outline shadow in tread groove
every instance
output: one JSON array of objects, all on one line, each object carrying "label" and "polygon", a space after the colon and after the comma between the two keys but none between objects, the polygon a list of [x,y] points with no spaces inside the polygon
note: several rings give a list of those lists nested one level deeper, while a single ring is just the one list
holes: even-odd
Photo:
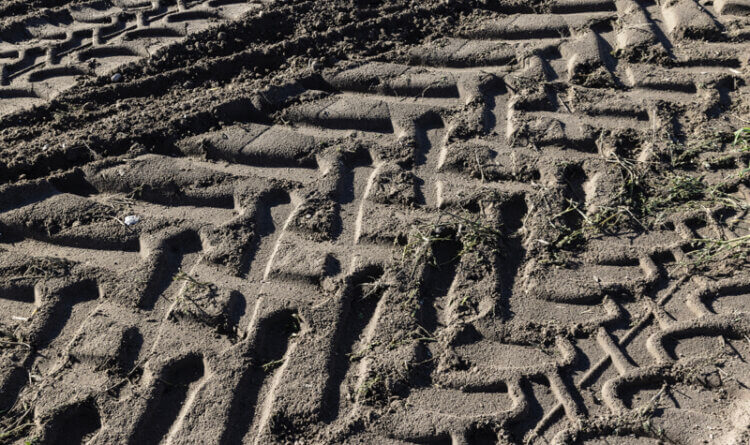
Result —
[{"label": "shadow in tread groove", "polygon": [[329,375],[324,392],[325,402],[327,406],[322,415],[322,421],[329,422],[335,420],[341,413],[341,386],[356,366],[356,359],[369,345],[359,344],[360,350],[354,349],[358,342],[367,339],[363,338],[375,315],[376,309],[382,297],[382,290],[373,285],[383,274],[383,269],[374,267],[362,271],[355,275],[345,292],[346,298],[341,314],[341,320],[334,335],[335,345],[332,359],[329,365]]},{"label": "shadow in tread groove", "polygon": [[461,242],[450,239],[435,241],[432,246],[433,264],[428,265],[422,280],[421,294],[424,302],[419,314],[419,320],[422,327],[431,333],[435,332],[441,325],[440,315],[447,305],[446,299],[457,272],[460,256],[463,246]]},{"label": "shadow in tread groove", "polygon": [[29,286],[19,286],[0,284],[0,301],[6,300],[29,304],[33,304],[35,302],[34,291],[33,287]]},{"label": "shadow in tread groove", "polygon": [[356,156],[351,161],[346,163],[343,169],[341,179],[337,185],[337,209],[336,216],[332,230],[332,237],[337,238],[342,236],[345,230],[353,230],[353,221],[347,220],[355,216],[346,214],[346,206],[357,203],[361,199],[364,192],[364,185],[371,174],[373,169],[373,162],[368,152],[364,152]]},{"label": "shadow in tread groove", "polygon": [[86,281],[75,284],[54,297],[58,299],[48,310],[45,315],[44,309],[39,309],[43,318],[46,314],[46,319],[34,343],[37,348],[43,348],[47,346],[60,336],[74,315],[74,307],[78,304],[98,299],[99,293],[96,283],[92,281]]},{"label": "shadow in tread groove", "polygon": [[137,445],[149,443],[158,443],[167,435],[170,427],[177,418],[183,405],[187,398],[191,386],[200,380],[204,373],[204,366],[201,358],[196,355],[190,355],[166,367],[155,380],[155,386],[151,393],[151,399],[146,410],[143,414],[136,427],[135,432],[129,441],[129,445]]},{"label": "shadow in tread groove", "polygon": [[422,205],[433,206],[437,206],[437,199],[435,191],[435,183],[433,176],[438,170],[440,154],[443,144],[443,139],[445,130],[445,126],[441,118],[435,114],[429,114],[418,120],[416,124],[416,147],[414,155],[414,169],[416,177],[417,193],[416,199],[418,204]]},{"label": "shadow in tread groove", "polygon": [[454,442],[450,436],[446,434],[430,438],[420,438],[412,439],[405,443],[417,445],[454,445]]},{"label": "shadow in tread groove", "polygon": [[212,11],[200,10],[194,11],[189,11],[168,15],[165,22],[172,23],[192,20],[207,19],[214,18],[218,15]]},{"label": "shadow in tread groove", "polygon": [[85,402],[76,405],[70,406],[65,409],[45,425],[45,433],[39,442],[41,444],[83,444],[87,442],[89,438],[101,428],[101,419],[98,410],[93,402]]},{"label": "shadow in tread groove", "polygon": [[[545,410],[540,400],[547,400],[551,392],[547,381],[540,378],[534,378],[527,381],[523,380],[521,383],[521,388],[525,396],[528,406],[524,416],[511,426],[510,431],[516,443],[523,443],[524,436],[531,432],[538,423],[544,418]],[[563,414],[561,409],[556,415],[555,419],[561,418]]]},{"label": "shadow in tread groove", "polygon": [[286,355],[292,335],[299,331],[299,325],[294,311],[284,310],[270,316],[260,322],[255,348],[255,363],[249,366],[244,372],[238,383],[226,423],[227,427],[222,433],[219,443],[243,443],[243,438],[249,434],[256,411],[257,401],[265,382],[270,379],[280,360],[283,360]]},{"label": "shadow in tread groove", "polygon": [[137,57],[141,56],[137,52],[130,48],[125,46],[111,46],[109,47],[97,47],[82,51],[78,55],[79,61],[85,61],[96,58],[117,57]]},{"label": "shadow in tread groove", "polygon": [[[257,209],[255,215],[255,235],[253,238],[252,245],[241,262],[242,266],[241,271],[242,275],[249,275],[253,264],[262,246],[263,241],[282,229],[285,219],[275,218],[274,217],[278,210],[284,210],[291,202],[291,198],[287,192],[277,192],[263,199]],[[284,212],[283,218],[288,217],[288,212]]]},{"label": "shadow in tread groove", "polygon": [[16,403],[20,393],[28,381],[28,377],[27,370],[23,367],[19,366],[15,366],[2,376],[4,380],[0,382],[0,410],[4,412],[10,410]]},{"label": "shadow in tread groove", "polygon": [[143,38],[165,38],[172,37],[176,38],[184,36],[180,32],[174,29],[168,28],[147,28],[127,32],[123,36],[125,40],[131,40]]},{"label": "shadow in tread groove", "polygon": [[505,235],[504,243],[505,255],[496,255],[495,260],[495,268],[499,285],[497,290],[501,297],[498,305],[506,315],[510,315],[510,301],[513,294],[513,288],[526,253],[523,243],[523,237],[517,233],[524,227],[523,222],[528,210],[527,205],[523,197],[519,195],[510,199],[500,207],[502,218],[502,228]]},{"label": "shadow in tread groove", "polygon": [[30,90],[24,89],[0,89],[0,99],[11,99],[34,98],[40,97],[34,92]]},{"label": "shadow in tread groove", "polygon": [[202,250],[202,244],[198,235],[191,231],[177,236],[169,240],[165,244],[165,250],[160,256],[159,260],[144,292],[139,306],[144,309],[148,310],[153,309],[158,299],[167,289],[173,281],[174,277],[178,272],[182,265],[183,258],[186,254],[198,252]]}]

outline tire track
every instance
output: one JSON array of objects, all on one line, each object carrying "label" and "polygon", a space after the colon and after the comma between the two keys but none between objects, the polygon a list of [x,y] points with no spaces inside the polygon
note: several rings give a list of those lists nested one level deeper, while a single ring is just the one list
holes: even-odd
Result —
[{"label": "tire track", "polygon": [[15,34],[4,42],[0,42],[0,114],[7,114],[54,99],[58,94],[74,85],[80,76],[99,76],[113,73],[119,66],[148,56],[169,44],[181,41],[188,34],[198,32],[222,22],[234,19],[256,8],[254,3],[242,1],[218,2],[214,0],[199,2],[168,2],[157,0],[151,2],[133,3],[86,2],[57,12],[47,21],[31,20],[29,25],[17,24]]},{"label": "tire track", "polygon": [[[702,379],[740,380],[744,367],[734,362],[703,377],[688,373],[703,358],[680,356],[686,344],[716,337],[745,356],[744,278],[725,280],[682,298],[689,287],[674,269],[686,260],[695,239],[720,236],[724,208],[675,215],[658,232],[625,238],[607,235],[586,244],[570,268],[539,260],[539,244],[549,243],[549,225],[538,221],[574,202],[582,211],[567,222],[576,230],[596,210],[613,178],[606,176],[607,157],[621,149],[615,137],[636,133],[632,146],[661,134],[680,140],[694,118],[685,108],[702,97],[704,110],[723,104],[739,89],[737,69],[748,65],[729,51],[721,21],[739,7],[727,1],[704,7],[691,0],[644,6],[635,1],[554,1],[545,12],[489,16],[456,36],[377,61],[349,62],[289,88],[271,112],[231,112],[233,122],[177,141],[178,156],[147,155],[92,163],[83,170],[0,188],[0,247],[13,253],[0,288],[2,312],[32,315],[23,339],[32,345],[0,379],[8,404],[29,399],[37,384],[22,382],[23,371],[42,369],[96,383],[65,404],[68,382],[35,393],[48,402],[34,413],[44,439],[96,443],[270,442],[315,439],[337,443],[375,435],[388,440],[421,443],[564,443],[612,435],[617,429],[653,439],[688,440],[664,421],[670,414],[694,423],[697,415],[684,399],[651,420],[657,428],[644,430],[639,402],[662,402],[659,384],[680,386]],[[115,58],[144,53],[114,44],[122,37],[164,40],[182,21],[210,19],[217,2],[203,2],[205,9],[180,3],[151,5],[110,24],[121,34],[97,37],[111,43]],[[450,231],[426,233],[440,239],[428,246],[437,265],[416,265],[411,275],[420,284],[413,295],[394,270],[394,243],[404,247],[413,228],[441,227],[445,211],[470,219]],[[36,59],[63,57],[96,32],[60,37],[58,51],[2,52],[3,58],[28,60],[30,82],[71,72],[36,70]],[[472,221],[500,232],[502,251],[466,253],[456,234]],[[699,419],[722,430],[722,438],[742,437],[742,420],[733,425],[708,415]],[[47,363],[37,355],[50,351],[72,356]],[[30,266],[56,256],[66,268]],[[86,350],[86,336],[99,331],[103,339]],[[130,335],[143,337],[135,352],[126,350]],[[735,390],[732,409],[741,414],[744,398]],[[128,213],[142,217],[132,228],[121,221]],[[69,419],[80,419],[80,429],[68,429]],[[109,376],[100,365],[117,362]],[[385,402],[389,409],[367,418]],[[22,85],[4,94],[22,95]],[[91,329],[74,329],[79,320]]]}]

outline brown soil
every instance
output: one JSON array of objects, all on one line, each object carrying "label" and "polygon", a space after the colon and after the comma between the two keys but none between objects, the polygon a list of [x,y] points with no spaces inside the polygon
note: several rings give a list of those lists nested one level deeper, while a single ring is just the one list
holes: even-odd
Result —
[{"label": "brown soil", "polygon": [[733,133],[750,123],[750,3],[746,0],[539,0],[389,0],[250,2],[239,0],[7,0],[0,11],[0,444],[493,444],[520,443],[651,444],[750,444],[750,173],[750,134]]}]

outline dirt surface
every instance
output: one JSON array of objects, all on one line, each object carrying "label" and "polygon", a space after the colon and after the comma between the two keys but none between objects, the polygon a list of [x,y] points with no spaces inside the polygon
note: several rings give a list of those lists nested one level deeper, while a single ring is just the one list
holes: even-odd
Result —
[{"label": "dirt surface", "polygon": [[505,0],[248,2],[239,0],[7,0],[0,11],[0,443],[21,444],[569,444],[750,444],[750,127],[750,59],[750,2],[746,0]]}]

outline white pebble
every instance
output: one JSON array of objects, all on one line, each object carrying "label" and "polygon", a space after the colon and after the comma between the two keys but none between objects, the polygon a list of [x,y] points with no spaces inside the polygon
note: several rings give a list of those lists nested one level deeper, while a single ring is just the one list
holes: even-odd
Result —
[{"label": "white pebble", "polygon": [[140,220],[140,217],[136,215],[129,215],[124,218],[124,221],[125,225],[130,226],[137,224]]}]

